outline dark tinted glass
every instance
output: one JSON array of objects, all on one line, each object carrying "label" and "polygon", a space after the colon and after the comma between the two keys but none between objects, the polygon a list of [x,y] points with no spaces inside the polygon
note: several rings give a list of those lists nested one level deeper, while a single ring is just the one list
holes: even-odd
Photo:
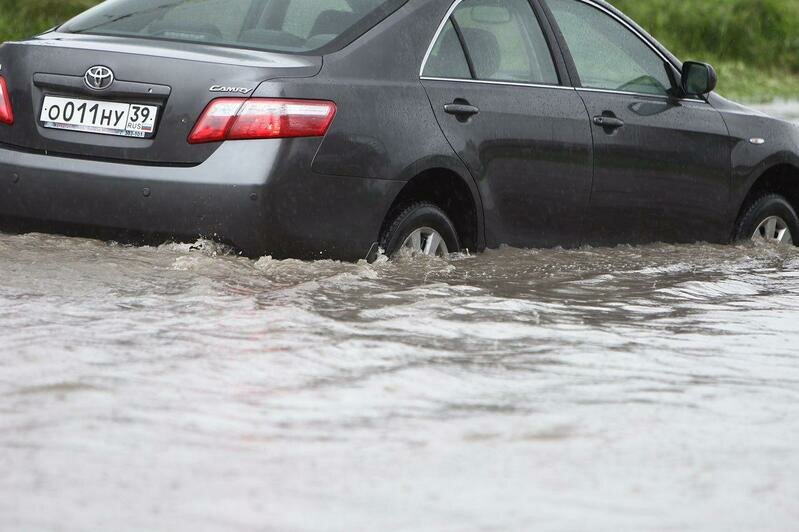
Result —
[{"label": "dark tinted glass", "polygon": [[80,15],[61,27],[61,31],[77,33],[102,34],[203,43],[290,52],[307,52],[323,47],[370,17],[385,16],[406,0],[108,0]]},{"label": "dark tinted glass", "polygon": [[467,50],[474,66],[476,78],[484,80],[531,83],[542,84],[558,84],[558,78],[549,48],[541,28],[528,0],[467,0],[462,2],[453,14],[453,18],[462,32]]},{"label": "dark tinted glass", "polygon": [[423,75],[429,77],[438,77],[445,78],[466,79],[471,78],[471,75],[466,57],[457,34],[451,21],[447,22],[439,38],[433,48],[425,68]]},{"label": "dark tinted glass", "polygon": [[664,60],[636,35],[611,16],[596,8],[575,0],[547,0],[550,8],[563,34],[575,63],[583,87],[659,95],[667,95],[672,85]]}]

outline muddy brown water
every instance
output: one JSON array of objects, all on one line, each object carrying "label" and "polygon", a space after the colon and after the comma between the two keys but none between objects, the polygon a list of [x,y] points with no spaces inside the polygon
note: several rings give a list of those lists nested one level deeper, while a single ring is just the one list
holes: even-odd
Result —
[{"label": "muddy brown water", "polygon": [[89,240],[35,234],[0,236],[0,531],[218,531],[797,530],[799,506],[799,249],[769,246],[660,245],[576,250],[496,250],[474,256],[352,264],[242,259],[211,243],[135,248]]}]

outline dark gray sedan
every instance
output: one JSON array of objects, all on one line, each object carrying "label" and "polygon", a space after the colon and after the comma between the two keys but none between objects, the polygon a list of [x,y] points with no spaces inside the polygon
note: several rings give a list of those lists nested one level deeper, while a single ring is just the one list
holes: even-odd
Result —
[{"label": "dark gray sedan", "polygon": [[716,74],[708,64],[682,63],[625,16],[601,0],[111,0],[42,35],[0,47],[0,214],[7,226],[90,233],[109,230],[164,239],[215,238],[252,255],[268,253],[276,257],[357,259],[407,249],[432,256],[503,245],[535,247],[628,243],[763,240],[799,244],[799,129],[733,103],[714,93]]}]

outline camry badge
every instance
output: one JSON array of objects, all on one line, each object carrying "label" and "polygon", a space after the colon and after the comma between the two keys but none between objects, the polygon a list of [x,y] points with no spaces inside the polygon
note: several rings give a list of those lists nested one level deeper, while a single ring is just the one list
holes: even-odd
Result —
[{"label": "camry badge", "polygon": [[209,90],[210,92],[221,93],[238,93],[246,95],[253,91],[252,89],[245,87],[236,87],[230,86],[212,85]]},{"label": "camry badge", "polygon": [[87,87],[93,90],[104,90],[110,87],[114,82],[115,77],[113,72],[110,68],[103,66],[95,66],[90,68],[89,68],[84,77],[84,81]]}]

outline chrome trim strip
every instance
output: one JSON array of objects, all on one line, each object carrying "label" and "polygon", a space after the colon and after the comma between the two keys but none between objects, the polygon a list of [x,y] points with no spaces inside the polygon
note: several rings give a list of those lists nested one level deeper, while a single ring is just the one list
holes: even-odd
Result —
[{"label": "chrome trim strip", "polygon": [[704,100],[692,98],[677,98],[672,96],[651,94],[626,91],[621,91],[606,89],[598,89],[582,87],[575,88],[579,91],[602,93],[624,95],[653,98],[669,101],[673,100],[694,102],[707,104],[709,103]]},{"label": "chrome trim strip", "polygon": [[494,85],[562,90],[581,91],[612,94],[635,96],[656,99],[666,101],[676,100],[679,101],[686,101],[707,104],[704,100],[685,98],[675,98],[670,96],[631,92],[588,88],[557,85],[534,84],[526,83],[480,80],[423,76],[420,79],[424,81],[436,81]]},{"label": "chrome trim strip", "polygon": [[432,81],[459,82],[477,84],[499,85],[504,86],[512,86],[536,88],[540,88],[562,90],[568,90],[572,91],[577,90],[572,86],[555,85],[537,84],[517,82],[508,82],[498,81],[480,80],[468,79],[421,76],[420,80]]}]

